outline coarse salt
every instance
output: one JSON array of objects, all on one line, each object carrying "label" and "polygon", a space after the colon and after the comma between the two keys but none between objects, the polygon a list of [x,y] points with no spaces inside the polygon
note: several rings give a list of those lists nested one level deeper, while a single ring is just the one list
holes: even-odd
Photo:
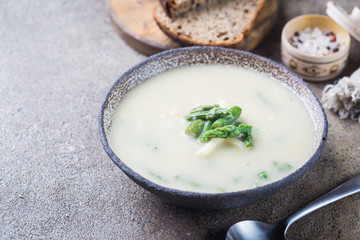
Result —
[{"label": "coarse salt", "polygon": [[308,27],[304,30],[295,32],[293,36],[290,37],[289,41],[292,46],[296,48],[300,51],[306,54],[313,56],[326,56],[337,52],[344,48],[345,43],[340,34],[335,34],[332,32],[325,32],[318,28],[317,27],[313,28]]}]

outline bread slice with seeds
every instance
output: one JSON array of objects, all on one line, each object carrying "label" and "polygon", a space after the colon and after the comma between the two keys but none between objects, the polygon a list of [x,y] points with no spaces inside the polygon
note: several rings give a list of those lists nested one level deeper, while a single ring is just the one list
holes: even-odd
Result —
[{"label": "bread slice with seeds", "polygon": [[[184,12],[178,16],[170,18],[161,6],[155,9],[154,14],[154,19],[161,30],[173,39],[187,45],[226,46],[236,48],[240,47],[245,35],[251,30],[255,21],[256,17],[263,6],[266,0],[218,0],[216,4],[205,5],[201,5],[201,7],[196,7]],[[191,1],[195,0],[186,0]]]}]

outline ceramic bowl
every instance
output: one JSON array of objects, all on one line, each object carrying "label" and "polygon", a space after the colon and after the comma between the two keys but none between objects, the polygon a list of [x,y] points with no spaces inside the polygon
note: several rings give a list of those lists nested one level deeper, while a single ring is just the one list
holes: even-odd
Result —
[{"label": "ceramic bowl", "polygon": [[[105,151],[115,164],[130,178],[140,186],[167,201],[175,204],[192,208],[205,209],[225,209],[241,207],[267,198],[288,186],[301,176],[316,162],[324,146],[327,134],[327,122],[325,113],[320,103],[308,85],[297,76],[281,65],[270,60],[250,53],[232,49],[213,47],[189,47],[165,51],[161,53],[154,55],[129,70],[120,77],[111,88],[108,93],[102,106],[99,118],[99,126],[102,143]],[[125,94],[137,85],[155,75],[165,71],[181,67],[196,64],[222,64],[250,68],[260,72],[264,72],[285,86],[293,90],[294,94],[301,99],[308,110],[314,123],[315,129],[315,140],[311,155],[304,165],[286,177],[280,180],[270,184],[252,189],[234,192],[224,193],[202,193],[182,191],[161,186],[141,176],[126,165],[113,151],[109,145],[108,138],[110,130],[112,116],[118,104],[124,98]]]},{"label": "ceramic bowl", "polygon": [[[343,71],[346,65],[348,57],[350,45],[350,34],[341,27],[330,18],[326,16],[313,14],[308,15],[302,15],[291,20],[283,27],[281,38],[281,51],[283,63],[292,71],[301,76],[306,80],[313,81],[323,81],[335,78]],[[290,37],[297,31],[303,30],[308,27],[314,28],[317,27],[326,32],[332,31],[336,34],[340,34],[345,43],[345,47],[335,53],[324,56],[312,56],[308,54],[305,54],[291,45],[289,41]]]}]

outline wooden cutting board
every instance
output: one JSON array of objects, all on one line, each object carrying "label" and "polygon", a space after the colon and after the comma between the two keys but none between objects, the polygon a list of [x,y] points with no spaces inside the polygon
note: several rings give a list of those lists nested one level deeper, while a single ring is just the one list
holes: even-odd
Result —
[{"label": "wooden cutting board", "polygon": [[158,0],[108,0],[108,8],[111,19],[123,39],[133,48],[143,54],[150,55],[169,49],[179,47],[179,44],[175,42],[165,35],[158,27],[153,19],[153,13],[155,8],[160,5]]}]

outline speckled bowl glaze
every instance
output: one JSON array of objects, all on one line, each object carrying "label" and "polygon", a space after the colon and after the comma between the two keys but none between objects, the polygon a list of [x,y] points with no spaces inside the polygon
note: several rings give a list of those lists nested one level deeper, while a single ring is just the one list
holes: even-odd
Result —
[{"label": "speckled bowl glaze", "polygon": [[[308,81],[325,81],[337,77],[344,69],[346,65],[348,57],[350,45],[350,34],[347,32],[329,17],[323,15],[309,14],[297,17],[289,21],[284,27],[282,31],[281,42],[281,52],[283,63],[292,71],[298,74]],[[332,31],[336,34],[340,34],[345,43],[345,47],[338,52],[325,56],[312,56],[308,54],[305,54],[291,45],[289,41],[290,37],[297,31],[303,30],[308,27],[314,28],[317,27],[326,32]]]},{"label": "speckled bowl glaze", "polygon": [[[140,186],[165,200],[178,205],[194,208],[203,209],[228,209],[241,207],[267,198],[283,189],[292,183],[301,176],[317,161],[326,141],[327,131],[327,120],[323,109],[320,103],[310,88],[301,79],[281,65],[265,58],[246,52],[224,48],[210,47],[190,47],[188,48],[182,48],[166,51],[150,57],[141,63],[135,66],[122,75],[111,88],[108,93],[102,106],[99,118],[99,124],[101,139],[104,149],[108,155],[119,168],[130,178]],[[124,97],[126,93],[140,83],[159,73],[176,68],[197,64],[223,64],[250,68],[260,72],[264,72],[285,86],[293,90],[294,94],[300,98],[310,113],[314,123],[315,129],[315,140],[311,155],[307,162],[300,168],[286,177],[276,182],[263,186],[252,189],[241,191],[225,193],[204,193],[190,192],[167,188],[156,184],[141,176],[131,169],[121,161],[109,146],[108,139],[111,123],[112,116],[118,104]]]}]

